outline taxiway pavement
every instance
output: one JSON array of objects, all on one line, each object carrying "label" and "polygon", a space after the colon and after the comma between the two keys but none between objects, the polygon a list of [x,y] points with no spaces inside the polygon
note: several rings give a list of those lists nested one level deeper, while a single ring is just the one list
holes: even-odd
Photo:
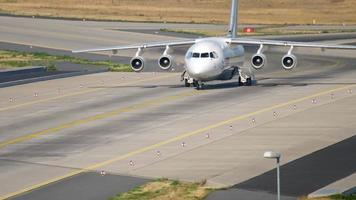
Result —
[{"label": "taxiway pavement", "polygon": [[[71,183],[71,177],[89,172],[100,174],[101,170],[113,175],[126,175],[150,179],[164,177],[198,182],[206,180],[208,185],[214,187],[224,187],[242,184],[249,185],[247,189],[270,193],[271,189],[252,184],[255,177],[261,177],[261,184],[271,181],[265,174],[274,169],[274,162],[263,158],[263,151],[274,150],[281,152],[283,156],[282,162],[286,175],[292,177],[301,172],[288,169],[288,163],[296,162],[301,166],[307,163],[303,158],[315,152],[351,138],[355,136],[356,128],[355,118],[356,70],[352,53],[314,52],[312,56],[305,56],[305,50],[300,50],[300,66],[291,72],[282,70],[279,63],[282,52],[269,53],[270,61],[265,70],[257,73],[258,85],[251,87],[237,87],[234,80],[226,83],[216,82],[209,84],[206,90],[198,91],[192,88],[184,88],[179,81],[180,73],[103,73],[39,82],[0,89],[0,198],[31,196],[31,191],[40,191],[39,195],[50,196],[56,183]],[[299,176],[300,180],[292,183],[281,193],[294,196],[305,195],[315,189],[302,184],[304,180],[309,180],[307,176]],[[354,160],[347,160],[349,168],[341,173],[324,173],[313,180],[320,183],[327,176],[342,178],[355,168]],[[76,33],[67,33],[67,39],[59,38],[63,44]],[[309,168],[300,167],[301,171],[308,172]],[[337,158],[331,157],[330,162],[337,162]],[[126,34],[128,43],[132,34]],[[104,189],[94,184],[98,191]],[[162,37],[149,35],[145,40],[151,37]],[[323,155],[315,157],[325,159]],[[298,186],[302,189],[294,191]],[[121,33],[117,37],[124,37]]]}]

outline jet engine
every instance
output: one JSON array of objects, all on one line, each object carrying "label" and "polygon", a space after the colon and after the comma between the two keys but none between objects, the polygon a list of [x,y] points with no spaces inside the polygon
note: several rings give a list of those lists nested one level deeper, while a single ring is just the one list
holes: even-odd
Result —
[{"label": "jet engine", "polygon": [[258,54],[253,55],[251,59],[251,63],[252,67],[258,70],[259,69],[263,68],[265,65],[267,60],[265,55],[261,53],[256,53]]},{"label": "jet engine", "polygon": [[284,69],[289,70],[290,70],[297,66],[297,57],[295,55],[291,54],[289,54],[285,55],[282,59],[282,65]]},{"label": "jet engine", "polygon": [[172,64],[173,60],[173,57],[169,55],[163,55],[159,58],[158,63],[160,68],[164,70],[167,70],[171,68],[173,63]]},{"label": "jet engine", "polygon": [[139,56],[132,58],[130,62],[131,67],[133,71],[138,72],[142,71],[144,68],[145,63],[145,59],[143,57]]}]

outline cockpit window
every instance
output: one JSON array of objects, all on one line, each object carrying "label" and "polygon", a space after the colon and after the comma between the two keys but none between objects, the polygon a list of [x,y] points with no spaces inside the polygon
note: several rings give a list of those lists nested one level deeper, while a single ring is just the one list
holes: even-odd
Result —
[{"label": "cockpit window", "polygon": [[218,58],[218,56],[216,52],[211,52],[210,54],[210,58]]},{"label": "cockpit window", "polygon": [[209,58],[209,53],[202,53],[201,56],[201,58]]},{"label": "cockpit window", "polygon": [[195,58],[199,58],[200,57],[200,53],[193,53],[192,57]]},{"label": "cockpit window", "polygon": [[209,52],[211,53],[205,52],[207,53],[190,52],[188,55],[188,57],[199,58],[211,58],[215,59],[219,57],[218,56],[216,52],[215,51],[213,52]]}]

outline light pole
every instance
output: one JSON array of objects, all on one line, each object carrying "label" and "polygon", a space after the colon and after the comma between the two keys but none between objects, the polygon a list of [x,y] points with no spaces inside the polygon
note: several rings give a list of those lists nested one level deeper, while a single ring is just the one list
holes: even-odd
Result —
[{"label": "light pole", "polygon": [[280,200],[280,162],[281,154],[276,152],[268,151],[267,150],[264,154],[264,158],[271,159],[276,159],[277,163],[277,199]]}]

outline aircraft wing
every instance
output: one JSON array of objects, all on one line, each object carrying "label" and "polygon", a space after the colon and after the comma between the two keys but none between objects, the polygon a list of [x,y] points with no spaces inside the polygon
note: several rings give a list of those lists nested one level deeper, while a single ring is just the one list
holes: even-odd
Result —
[{"label": "aircraft wing", "polygon": [[234,38],[227,42],[234,44],[248,45],[246,44],[255,45],[265,45],[276,46],[295,47],[301,47],[318,48],[337,49],[356,50],[356,46],[346,45],[332,45],[316,43],[302,42],[281,41],[275,40],[277,41],[271,40],[264,40],[252,39]]},{"label": "aircraft wing", "polygon": [[123,46],[117,46],[98,48],[91,49],[75,50],[71,52],[76,53],[93,52],[106,51],[116,51],[120,50],[139,49],[152,48],[165,47],[169,46],[170,47],[177,46],[190,45],[195,44],[196,40],[195,39],[191,39],[189,40],[172,41],[168,42],[162,42],[148,43],[131,45]]}]

